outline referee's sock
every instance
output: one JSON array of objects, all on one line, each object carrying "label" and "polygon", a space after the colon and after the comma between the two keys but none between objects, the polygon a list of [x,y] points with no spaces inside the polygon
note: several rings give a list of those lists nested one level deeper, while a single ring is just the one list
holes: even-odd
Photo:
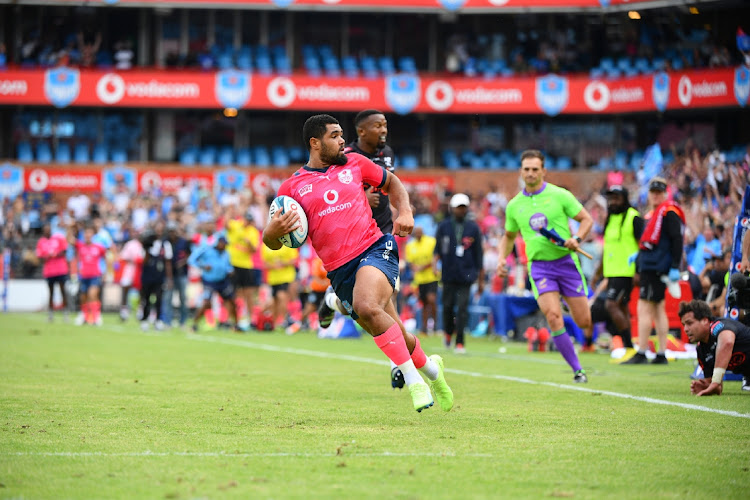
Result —
[{"label": "referee's sock", "polygon": [[569,335],[564,328],[553,332],[551,334],[556,347],[563,357],[573,370],[575,372],[582,369],[576,353],[574,345]]}]

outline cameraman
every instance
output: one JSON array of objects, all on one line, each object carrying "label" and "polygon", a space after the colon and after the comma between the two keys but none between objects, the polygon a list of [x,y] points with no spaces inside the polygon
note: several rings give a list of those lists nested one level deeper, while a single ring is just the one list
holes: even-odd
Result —
[{"label": "cameraman", "polygon": [[708,303],[699,299],[680,303],[678,314],[691,343],[697,343],[697,356],[705,378],[691,381],[691,393],[699,396],[712,395],[721,395],[723,390],[723,378],[726,371],[730,370],[743,375],[742,391],[750,391],[750,387],[744,382],[750,374],[750,327],[729,318],[713,318]]},{"label": "cameraman", "polygon": [[704,297],[706,301],[710,306],[712,315],[717,316],[723,315],[724,311],[727,289],[726,285],[728,277],[728,272],[731,266],[731,252],[726,250],[719,255],[708,258],[704,267],[699,276],[701,283]]}]

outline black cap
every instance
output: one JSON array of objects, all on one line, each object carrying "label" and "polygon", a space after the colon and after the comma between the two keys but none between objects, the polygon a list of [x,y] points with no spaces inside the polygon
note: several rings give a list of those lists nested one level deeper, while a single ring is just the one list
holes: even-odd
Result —
[{"label": "black cap", "polygon": [[666,191],[667,189],[667,185],[665,181],[663,179],[659,178],[654,178],[656,179],[652,179],[649,183],[649,191]]},{"label": "black cap", "polygon": [[613,185],[607,190],[605,194],[607,195],[618,194],[623,195],[626,199],[628,196],[628,191],[623,186],[619,185]]}]

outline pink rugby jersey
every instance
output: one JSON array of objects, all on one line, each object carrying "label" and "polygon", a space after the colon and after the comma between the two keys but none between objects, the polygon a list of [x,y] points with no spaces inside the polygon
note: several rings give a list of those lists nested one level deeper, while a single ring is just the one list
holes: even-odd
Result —
[{"label": "pink rugby jersey", "polygon": [[386,180],[387,173],[384,169],[358,153],[347,153],[348,162],[344,166],[333,165],[322,171],[303,166],[279,187],[278,195],[290,196],[300,204],[307,215],[309,227],[309,237],[314,248],[320,257],[326,270],[330,272],[355,258],[379,239],[383,235],[374,219],[363,188],[363,183],[382,188]]},{"label": "pink rugby jersey", "polygon": [[43,268],[43,275],[45,278],[68,275],[68,265],[65,253],[67,246],[67,241],[63,235],[56,234],[47,238],[43,237],[38,241],[36,251],[37,256],[41,258],[46,259]]},{"label": "pink rugby jersey", "polygon": [[82,279],[96,278],[102,275],[99,265],[99,259],[105,256],[106,252],[105,248],[95,243],[87,244],[83,242],[76,242],[76,248],[78,257],[79,277]]}]

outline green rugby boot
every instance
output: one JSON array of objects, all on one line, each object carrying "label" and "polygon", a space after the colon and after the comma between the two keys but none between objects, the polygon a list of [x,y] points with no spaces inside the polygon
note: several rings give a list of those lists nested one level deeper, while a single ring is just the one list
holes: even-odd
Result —
[{"label": "green rugby boot", "polygon": [[439,369],[439,374],[436,380],[428,382],[435,396],[435,398],[443,411],[450,411],[453,406],[454,400],[452,391],[446,382],[444,376],[444,363],[442,357],[436,354],[429,357],[435,363],[436,363]]},{"label": "green rugby boot", "polygon": [[415,410],[418,412],[433,406],[434,402],[429,386],[423,382],[418,382],[409,386],[409,391],[412,398]]}]

